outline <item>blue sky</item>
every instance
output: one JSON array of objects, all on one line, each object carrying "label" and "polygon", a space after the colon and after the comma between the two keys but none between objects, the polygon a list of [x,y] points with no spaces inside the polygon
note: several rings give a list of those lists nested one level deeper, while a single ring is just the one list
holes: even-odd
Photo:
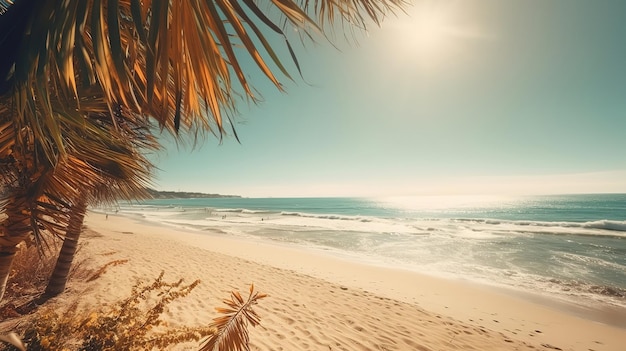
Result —
[{"label": "blue sky", "polygon": [[340,51],[323,41],[301,48],[294,42],[306,81],[282,79],[287,93],[281,93],[262,80],[260,72],[251,66],[249,72],[264,100],[259,105],[241,104],[236,126],[241,142],[227,137],[222,144],[212,137],[194,150],[169,145],[166,151],[154,158],[158,168],[154,187],[163,190],[197,191],[248,196],[366,196],[626,192],[626,1],[533,0],[529,1],[472,0],[452,1],[415,1],[406,14],[388,18],[379,29],[372,25],[356,46],[341,39],[334,40]]}]

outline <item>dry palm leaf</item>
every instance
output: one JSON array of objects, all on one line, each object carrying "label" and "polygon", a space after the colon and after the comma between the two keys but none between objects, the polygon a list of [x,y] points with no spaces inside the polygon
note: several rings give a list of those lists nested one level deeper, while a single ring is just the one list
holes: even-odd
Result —
[{"label": "dry palm leaf", "polygon": [[41,228],[60,236],[66,222],[67,210],[78,198],[87,197],[89,203],[101,202],[112,203],[118,198],[131,199],[149,197],[146,191],[153,166],[143,153],[155,150],[159,147],[147,121],[131,114],[122,107],[117,108],[112,117],[102,93],[92,88],[80,88],[80,92],[85,96],[70,114],[61,110],[62,102],[56,97],[51,100],[55,113],[55,118],[68,154],[54,162],[37,162],[37,156],[43,148],[41,144],[45,139],[35,138],[33,129],[27,126],[19,129],[11,118],[16,114],[14,106],[0,99],[0,119],[4,122],[0,126],[0,184],[5,185],[6,190],[0,197],[24,208],[30,209],[31,223],[37,236]]},{"label": "dry palm leaf", "polygon": [[301,71],[287,36],[292,30],[312,38],[312,34],[343,29],[343,23],[362,29],[370,23],[378,24],[385,15],[403,7],[404,0],[225,0],[206,1],[202,0],[56,0],[0,0],[0,48],[4,54],[0,56],[0,95],[15,104],[18,116],[12,119],[32,128],[37,139],[48,141],[42,145],[42,154],[53,160],[65,153],[65,144],[55,118],[57,108],[52,103],[54,99],[61,101],[62,113],[71,113],[85,96],[80,87],[97,85],[105,95],[105,100],[112,116],[116,105],[124,105],[138,115],[152,116],[162,128],[173,131],[194,131],[198,129],[222,135],[241,92],[256,102],[256,98],[248,79],[250,67],[254,67],[274,85],[282,90],[276,71],[290,79],[274,38],[284,43],[295,66]]},{"label": "dry palm leaf", "polygon": [[229,308],[215,308],[222,316],[214,319],[210,326],[216,329],[216,333],[209,337],[201,347],[200,351],[236,351],[249,350],[249,346],[248,323],[254,327],[260,323],[260,317],[252,308],[259,300],[268,296],[254,291],[254,285],[251,285],[249,298],[245,302],[241,295],[236,291],[231,291],[231,299],[222,300]]}]

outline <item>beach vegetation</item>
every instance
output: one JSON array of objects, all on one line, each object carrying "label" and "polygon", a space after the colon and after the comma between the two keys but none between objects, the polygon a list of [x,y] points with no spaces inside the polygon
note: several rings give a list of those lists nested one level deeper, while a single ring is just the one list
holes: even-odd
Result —
[{"label": "beach vegetation", "polygon": [[[0,321],[5,322],[28,315],[49,299],[41,294],[48,282],[56,263],[57,257],[54,253],[60,246],[59,241],[50,241],[49,250],[43,252],[33,243],[23,243],[19,245],[11,270],[4,300],[0,304]],[[125,263],[129,260],[116,260],[109,262],[98,269],[93,269],[86,263],[88,259],[84,258],[73,264],[68,273],[68,279],[89,282],[98,278],[107,271],[109,267]],[[78,245],[76,252],[80,252],[82,246]]]},{"label": "beach vegetation", "polygon": [[151,282],[139,282],[134,285],[128,297],[107,307],[82,309],[77,300],[60,310],[49,307],[44,307],[30,316],[25,324],[19,327],[22,335],[22,339],[11,333],[0,339],[13,345],[19,349],[20,343],[25,343],[27,350],[44,350],[57,351],[70,349],[87,351],[106,350],[162,350],[181,343],[194,341],[202,343],[199,350],[208,351],[249,350],[248,325],[257,326],[260,322],[260,318],[253,308],[260,300],[268,295],[257,293],[252,284],[249,289],[250,293],[247,299],[243,299],[240,293],[236,291],[231,292],[231,298],[223,300],[227,307],[216,309],[222,316],[215,318],[213,322],[201,327],[170,327],[160,318],[172,301],[186,297],[200,284],[199,279],[187,285],[181,280],[174,282],[168,282],[163,279],[163,272]]},{"label": "beach vegetation", "polygon": [[120,112],[117,116],[116,122],[125,126],[115,132],[120,138],[99,151],[103,154],[89,160],[89,165],[97,171],[99,176],[97,182],[85,183],[79,198],[69,199],[70,206],[67,210],[67,225],[63,238],[63,244],[59,253],[57,261],[45,291],[46,295],[51,297],[60,294],[64,289],[67,282],[67,275],[71,266],[83,224],[88,205],[113,204],[119,199],[131,201],[150,197],[146,187],[152,174],[153,165],[143,153],[158,149],[159,145],[149,129],[145,126],[134,124],[131,118]]},{"label": "beach vegetation", "polygon": [[87,350],[139,350],[162,349],[181,342],[200,339],[212,333],[213,329],[209,327],[188,328],[184,327],[178,328],[158,329],[165,324],[160,317],[170,302],[186,296],[201,283],[197,281],[184,285],[182,280],[174,282],[165,282],[163,273],[151,282],[139,282],[134,285],[128,297],[104,309],[81,310],[76,302],[63,311],[45,309],[37,314],[30,325],[25,328],[24,340],[30,350],[62,350],[66,349]]},{"label": "beach vegetation", "polygon": [[[46,249],[51,236],[64,237],[72,219],[79,215],[80,221],[72,228],[80,228],[87,204],[106,201],[113,202],[119,197],[130,199],[147,196],[145,187],[150,177],[151,164],[143,152],[156,148],[158,144],[145,126],[126,116],[124,111],[116,111],[116,118],[112,119],[103,95],[91,88],[92,93],[90,97],[75,103],[75,112],[57,119],[69,153],[57,163],[37,158],[48,139],[39,140],[28,128],[19,128],[19,124],[8,121],[1,130],[3,136],[0,140],[0,177],[4,184],[4,217],[0,239],[0,297],[4,289],[10,267],[19,243],[32,237],[38,248]],[[0,99],[0,118],[13,113],[16,107]],[[27,139],[27,152],[23,147],[21,138]],[[51,102],[56,105],[61,102],[56,99]],[[55,274],[55,278],[62,278],[63,274]]]},{"label": "beach vegetation", "polygon": [[[34,244],[21,243],[18,247],[9,277],[9,283],[5,293],[5,297],[0,306],[0,320],[5,321],[12,318],[27,314],[32,301],[36,300],[45,286],[53,269],[56,257],[50,253],[42,255]],[[76,273],[76,269],[83,269],[83,265],[81,260],[74,268],[71,272],[72,277]],[[51,244],[52,251],[56,246],[56,242]]]},{"label": "beach vegetation", "polygon": [[[152,165],[144,154],[158,148],[158,143],[147,126],[128,116],[128,112],[118,108],[112,118],[102,93],[90,87],[91,95],[76,106],[76,115],[70,116],[75,120],[60,118],[66,140],[71,144],[67,151],[71,153],[59,163],[52,163],[47,160],[34,160],[30,152],[22,153],[12,151],[21,149],[15,138],[16,131],[10,123],[2,132],[6,137],[1,145],[6,152],[0,154],[0,159],[5,167],[0,168],[0,179],[14,181],[5,185],[6,204],[4,209],[6,217],[3,222],[5,228],[0,247],[7,264],[1,267],[9,267],[15,245],[32,235],[39,247],[45,247],[50,240],[49,235],[68,238],[63,247],[47,291],[50,297],[63,291],[69,268],[84,216],[88,204],[113,203],[120,198],[130,200],[149,197],[146,190],[151,174]],[[41,150],[41,141],[32,139],[32,150]],[[10,111],[13,107],[2,104],[0,99],[0,113]]]}]

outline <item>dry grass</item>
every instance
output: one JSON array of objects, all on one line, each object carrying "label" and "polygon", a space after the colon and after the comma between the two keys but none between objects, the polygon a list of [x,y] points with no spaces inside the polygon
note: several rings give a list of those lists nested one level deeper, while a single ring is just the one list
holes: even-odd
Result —
[{"label": "dry grass", "polygon": [[46,308],[37,313],[23,329],[24,340],[28,345],[28,350],[148,350],[155,349],[160,350],[179,343],[189,341],[197,341],[204,337],[213,334],[215,329],[210,327],[169,329],[158,328],[164,324],[160,317],[168,304],[177,299],[187,296],[200,282],[196,281],[186,286],[181,280],[173,283],[165,282],[162,274],[150,283],[140,282],[133,287],[130,297],[101,310],[80,310],[75,302],[65,310],[61,312]]},{"label": "dry grass", "polygon": [[55,241],[48,250],[41,252],[34,246],[21,245],[14,259],[9,277],[9,281],[5,295],[5,299],[9,300],[33,295],[39,292],[41,287],[45,287],[56,262],[56,256],[54,253],[58,252],[60,245]]},{"label": "dry grass", "polygon": [[[0,306],[0,320],[2,321],[28,314],[36,307],[37,301],[45,289],[55,265],[59,250],[62,242],[56,240],[50,242],[46,250],[39,250],[33,245],[28,245],[22,244],[19,249],[12,264],[6,291]],[[86,267],[84,259],[79,261],[75,261],[68,275],[68,280],[77,279],[84,279],[84,277],[93,275],[94,271]],[[80,245],[77,250],[77,255],[81,248]]]},{"label": "dry grass", "polygon": [[[222,315],[204,327],[186,327],[175,329],[167,329],[160,317],[172,301],[186,296],[199,285],[199,280],[185,286],[182,280],[172,283],[163,281],[163,273],[151,282],[138,282],[133,288],[129,297],[114,304],[98,309],[80,309],[77,301],[65,305],[61,310],[38,305],[46,301],[37,299],[44,290],[56,261],[56,255],[50,254],[42,256],[34,246],[21,248],[15,258],[3,305],[0,308],[0,334],[15,332],[20,335],[30,350],[83,350],[87,351],[106,350],[161,350],[183,342],[204,340],[201,350],[247,350],[249,340],[247,327],[259,325],[260,318],[251,307],[267,295],[256,293],[250,286],[250,296],[245,301],[238,292],[232,292],[231,298],[223,300],[229,307],[216,309]],[[110,267],[125,263],[127,259],[112,261],[97,269],[90,269],[83,259],[73,266],[70,276],[84,282],[89,282],[98,278]],[[13,346],[0,343],[0,350],[18,350]],[[58,247],[53,247],[51,252],[58,251]]]},{"label": "dry grass", "polygon": [[56,262],[56,257],[49,252],[43,254],[38,251],[36,247],[32,246],[21,245],[14,259],[9,277],[7,286],[0,310],[0,319],[4,321],[10,318],[18,317],[29,312],[23,310],[43,292]]},{"label": "dry grass", "polygon": [[[35,313],[16,329],[30,351],[52,351],[71,350],[90,351],[113,350],[163,350],[183,342],[196,341],[205,338],[200,350],[222,350],[249,350],[248,325],[257,326],[260,322],[260,318],[252,308],[267,295],[256,293],[251,285],[249,298],[244,300],[237,291],[231,292],[231,298],[223,300],[229,308],[216,308],[221,315],[206,327],[165,328],[164,322],[160,317],[172,301],[186,296],[199,285],[199,279],[185,286],[182,280],[171,283],[164,281],[162,274],[151,282],[139,282],[133,288],[129,297],[115,304],[96,310],[80,309],[77,300],[60,311],[45,307]],[[0,345],[0,349],[14,351],[19,349],[11,345]]]}]

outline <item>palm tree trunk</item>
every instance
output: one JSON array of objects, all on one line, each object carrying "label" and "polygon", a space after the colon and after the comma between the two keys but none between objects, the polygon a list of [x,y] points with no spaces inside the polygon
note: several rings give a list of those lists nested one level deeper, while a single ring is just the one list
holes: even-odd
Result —
[{"label": "palm tree trunk", "polygon": [[0,235],[0,302],[6,290],[7,282],[10,272],[12,263],[16,253],[18,244],[25,240],[32,231],[30,223],[30,212],[25,204],[25,199],[18,196],[12,196],[7,204],[5,208],[5,213],[7,217],[2,224],[2,232]]},{"label": "palm tree trunk", "polygon": [[60,253],[48,284],[45,291],[45,295],[52,297],[58,295],[64,291],[67,281],[69,272],[73,261],[81,231],[87,206],[87,197],[83,196],[78,203],[73,206],[70,214],[70,218],[68,226]]},{"label": "palm tree trunk", "polygon": [[11,252],[0,252],[0,280],[1,278],[0,285],[0,302],[3,296],[6,289],[7,283],[11,268],[12,262],[15,256],[15,252],[9,253]]}]

